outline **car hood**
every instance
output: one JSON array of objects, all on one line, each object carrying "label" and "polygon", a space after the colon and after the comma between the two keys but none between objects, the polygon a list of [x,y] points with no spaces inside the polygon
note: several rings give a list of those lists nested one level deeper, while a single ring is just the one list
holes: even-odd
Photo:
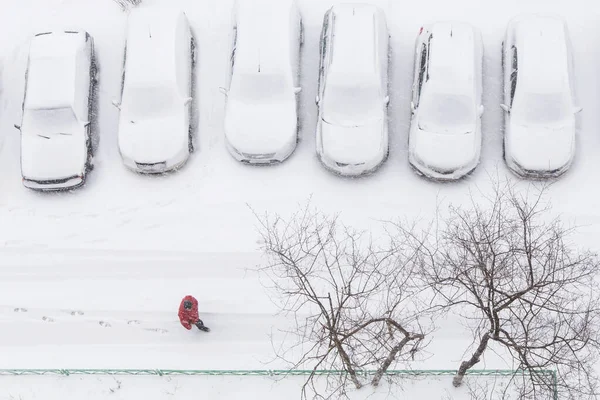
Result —
[{"label": "car hood", "polygon": [[292,102],[265,104],[250,104],[229,100],[226,107],[224,128],[226,137],[230,145],[238,152],[249,154],[262,154],[277,153],[288,147],[291,143],[295,144],[297,136],[297,119],[296,104]]},{"label": "car hood", "polygon": [[542,126],[529,126],[511,123],[507,132],[505,139],[505,151],[506,157],[512,159],[522,170],[537,171],[552,171],[560,169],[571,162],[574,153],[575,141],[575,122],[569,122],[556,127]]},{"label": "car hood", "polygon": [[409,150],[413,156],[424,166],[440,173],[449,173],[478,162],[480,156],[481,140],[481,136],[476,127],[470,132],[455,134],[432,132],[426,131],[416,124],[411,132],[409,144]]},{"label": "car hood", "polygon": [[65,133],[32,132],[23,127],[21,138],[21,165],[23,177],[30,180],[57,180],[80,175],[84,173],[88,156],[85,128],[83,127],[67,134]]},{"label": "car hood", "polygon": [[189,143],[189,130],[183,115],[177,117],[173,116],[167,117],[132,121],[128,119],[121,119],[119,126],[118,142],[120,151],[122,156],[137,163],[146,163],[150,164],[154,163],[167,162],[177,158],[179,154],[184,151],[188,151]]},{"label": "car hood", "polygon": [[387,134],[384,123],[385,119],[378,119],[367,124],[357,126],[349,127],[331,124],[321,118],[320,131],[320,143],[316,144],[321,147],[323,156],[332,161],[337,163],[348,164],[358,164],[367,162],[385,155],[387,141],[385,135]]}]

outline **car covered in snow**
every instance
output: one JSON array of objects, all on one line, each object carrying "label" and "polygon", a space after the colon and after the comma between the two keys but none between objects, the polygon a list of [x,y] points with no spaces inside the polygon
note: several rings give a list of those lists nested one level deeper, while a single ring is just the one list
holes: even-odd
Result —
[{"label": "car covered in snow", "polygon": [[233,28],[231,36],[232,41],[226,87],[222,87],[221,91],[226,95],[224,125],[226,145],[231,155],[239,161],[251,164],[268,164],[282,162],[292,154],[298,141],[298,94],[301,89],[299,85],[300,52],[303,35],[301,18],[295,0],[280,0],[274,1],[258,0],[250,2],[242,0],[236,2],[233,13]]},{"label": "car covered in snow", "polygon": [[21,172],[24,186],[35,190],[46,191],[73,189],[84,184],[88,173],[92,168],[92,124],[96,70],[93,39],[86,31],[71,31],[40,32],[31,39],[26,71],[21,125],[15,125],[21,132]]},{"label": "car covered in snow", "polygon": [[122,89],[120,102],[113,102],[120,110],[118,132],[118,146],[124,164],[132,170],[142,173],[163,173],[180,168],[188,159],[192,149],[193,81],[193,73],[195,53],[195,43],[186,14],[174,8],[140,8],[132,9],[128,18],[127,35],[122,73]]},{"label": "car covered in snow", "polygon": [[417,172],[431,179],[448,181],[460,179],[474,170],[480,161],[481,143],[481,117],[483,113],[482,96],[482,72],[483,46],[480,32],[467,23],[448,21],[423,26],[418,34],[415,47],[414,77],[413,81],[411,107],[411,119],[408,145],[409,149],[409,163]]},{"label": "car covered in snow", "polygon": [[563,18],[547,15],[520,15],[509,22],[503,46],[504,103],[501,105],[505,113],[504,148],[504,158],[509,169],[519,176],[540,179],[559,176],[569,169],[575,154],[576,124],[576,115],[581,109],[575,103],[573,62],[571,44],[567,26]]},{"label": "car covered in snow", "polygon": [[329,170],[342,176],[357,176],[374,172],[388,157],[388,119],[387,110],[389,101],[388,84],[389,36],[385,16],[381,9],[373,5],[341,3],[330,8],[325,14],[320,39],[320,66],[316,101],[318,108],[318,115],[316,133],[316,153],[322,164]]}]

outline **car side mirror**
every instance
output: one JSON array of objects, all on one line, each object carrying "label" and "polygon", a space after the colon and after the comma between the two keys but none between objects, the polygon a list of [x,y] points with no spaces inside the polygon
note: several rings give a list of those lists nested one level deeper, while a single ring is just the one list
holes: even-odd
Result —
[{"label": "car side mirror", "polygon": [[116,100],[112,100],[112,102],[113,106],[114,106],[120,110],[121,103],[120,102]]},{"label": "car side mirror", "polygon": [[480,117],[483,115],[484,111],[484,106],[482,105],[480,105],[478,109],[478,113]]},{"label": "car side mirror", "polygon": [[21,130],[21,126],[16,124],[14,124],[14,126],[17,130]]},{"label": "car side mirror", "polygon": [[320,96],[318,95],[317,94],[315,98],[315,102],[318,106],[320,103]]},{"label": "car side mirror", "polygon": [[188,97],[184,99],[184,105],[186,105],[186,106],[192,102],[193,100],[193,98],[192,97]]},{"label": "car side mirror", "polygon": [[300,87],[295,87],[294,89],[294,93],[297,94],[301,92],[302,88]]},{"label": "car side mirror", "polygon": [[578,106],[576,107],[575,107],[573,111],[575,115],[576,114],[580,112],[583,110],[583,107]]},{"label": "car side mirror", "polygon": [[91,123],[91,121],[87,121],[83,123],[83,125],[86,129]]},{"label": "car side mirror", "polygon": [[226,88],[222,87],[219,88],[219,89],[222,94],[226,96],[228,96],[228,90]]},{"label": "car side mirror", "polygon": [[510,113],[510,110],[508,106],[504,104],[500,104],[500,106],[506,113]]},{"label": "car side mirror", "polygon": [[416,108],[414,102],[411,101],[410,105],[411,109],[411,113],[415,114],[414,113],[416,112]]},{"label": "car side mirror", "polygon": [[388,106],[387,105],[389,104],[390,100],[389,94],[388,96],[385,96],[384,101],[384,105]]}]

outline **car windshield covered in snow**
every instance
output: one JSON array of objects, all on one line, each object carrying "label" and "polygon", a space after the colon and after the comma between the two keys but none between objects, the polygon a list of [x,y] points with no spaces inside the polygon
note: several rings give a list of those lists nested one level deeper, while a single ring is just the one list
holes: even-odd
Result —
[{"label": "car windshield covered in snow", "polygon": [[367,82],[359,83],[351,78],[343,81],[334,80],[330,78],[327,82],[324,92],[322,110],[323,119],[326,123],[342,126],[351,127],[364,125],[375,122],[383,118],[383,111],[384,103],[377,82]]},{"label": "car windshield covered in snow", "polygon": [[513,110],[513,117],[517,118],[525,124],[549,124],[558,123],[569,116],[569,99],[567,94],[561,92],[559,93],[526,93],[521,96],[516,98]]},{"label": "car windshield covered in snow", "polygon": [[[127,95],[121,109],[125,110],[129,118],[150,118],[163,116],[172,114],[176,107],[178,95],[173,88],[164,86],[158,86],[154,87],[131,87]],[[183,100],[182,102],[182,110],[183,108]]]},{"label": "car windshield covered in snow", "polygon": [[419,123],[420,127],[426,131],[439,133],[444,132],[451,134],[469,133],[474,129],[476,117],[472,99],[468,96],[448,93],[438,93],[424,96],[420,105],[421,110],[420,114]]},{"label": "car windshield covered in snow", "polygon": [[290,85],[282,74],[268,73],[241,73],[234,78],[231,87],[231,92],[235,94],[236,98],[240,101],[245,102],[273,102],[280,101],[286,98],[286,94],[291,91]]},{"label": "car windshield covered in snow", "polygon": [[24,113],[24,118],[23,125],[33,132],[38,133],[44,132],[49,133],[72,133],[77,126],[77,120],[71,107],[62,107],[64,108],[48,109],[26,109]]}]

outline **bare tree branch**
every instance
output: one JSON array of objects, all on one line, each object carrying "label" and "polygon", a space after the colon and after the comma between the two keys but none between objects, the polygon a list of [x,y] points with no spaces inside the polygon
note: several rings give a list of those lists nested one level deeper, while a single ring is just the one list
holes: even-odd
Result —
[{"label": "bare tree branch", "polygon": [[[303,386],[302,396],[307,399],[307,390],[316,390],[314,372],[318,368],[345,371],[337,378],[327,377],[329,390],[338,398],[346,394],[345,384],[349,381],[357,390],[369,382],[376,387],[388,369],[400,362],[412,362],[424,346],[423,340],[427,331],[420,322],[422,306],[417,295],[422,288],[415,271],[418,266],[415,262],[417,253],[403,245],[392,241],[382,244],[365,232],[357,231],[340,223],[337,216],[326,216],[307,205],[287,219],[271,214],[256,215],[266,262],[258,268],[273,298],[277,300],[282,313],[294,316],[295,325],[289,333],[295,337],[296,343],[287,347],[276,347],[279,359],[287,361],[292,369],[308,366],[313,372]],[[364,382],[361,370],[376,369],[376,375],[368,382]]]},{"label": "bare tree branch", "polygon": [[482,204],[473,197],[468,207],[449,206],[448,215],[438,220],[437,229],[418,236],[402,228],[395,229],[396,240],[410,245],[418,254],[419,274],[434,292],[432,306],[442,310],[452,310],[477,323],[473,333],[477,347],[470,358],[462,362],[453,381],[455,386],[460,386],[467,371],[478,363],[492,345],[514,360],[516,368],[527,372],[531,380],[522,391],[523,399],[538,399],[554,391],[555,381],[549,374],[539,372],[548,369],[556,371],[560,399],[592,399],[598,396],[597,380],[594,370],[599,353],[600,311],[600,288],[597,283],[600,264],[595,253],[578,247],[571,242],[575,228],[566,228],[559,218],[552,218],[550,205],[545,199],[547,187],[530,188],[524,193],[518,191],[513,183],[500,184],[496,182],[492,194]]}]

